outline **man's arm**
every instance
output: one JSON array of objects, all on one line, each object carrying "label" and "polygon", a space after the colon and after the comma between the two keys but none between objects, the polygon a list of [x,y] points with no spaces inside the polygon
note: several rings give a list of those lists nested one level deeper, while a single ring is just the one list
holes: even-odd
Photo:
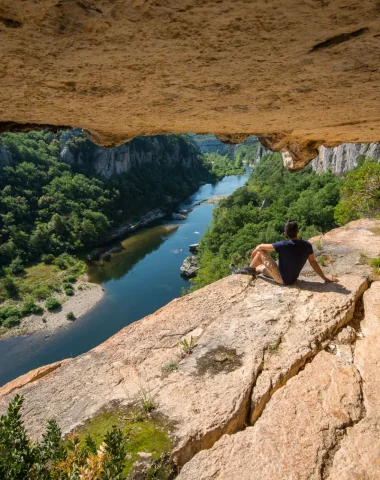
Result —
[{"label": "man's arm", "polygon": [[254,258],[257,252],[262,251],[274,251],[275,249],[272,244],[259,244],[253,251],[251,257]]},{"label": "man's arm", "polygon": [[310,264],[314,271],[326,282],[331,283],[329,282],[333,282],[335,283],[339,281],[338,279],[333,277],[330,279],[324,275],[324,274],[321,268],[317,262],[314,256],[314,254],[310,254],[308,258]]}]

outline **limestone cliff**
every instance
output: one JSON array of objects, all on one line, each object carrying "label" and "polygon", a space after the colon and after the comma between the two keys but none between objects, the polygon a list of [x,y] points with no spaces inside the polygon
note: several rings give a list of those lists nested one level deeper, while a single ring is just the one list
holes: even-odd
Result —
[{"label": "limestone cliff", "polygon": [[[25,425],[36,435],[40,434],[48,418],[56,418],[66,434],[107,405],[137,405],[143,392],[149,392],[158,412],[173,426],[172,460],[183,469],[178,477],[182,480],[229,479],[262,480],[263,476],[271,480],[307,480],[364,478],[371,480],[380,478],[379,446],[380,417],[378,344],[380,340],[380,282],[368,283],[371,271],[363,256],[376,257],[380,252],[379,221],[359,220],[315,240],[316,255],[323,255],[327,271],[339,277],[339,284],[323,284],[307,267],[294,286],[285,287],[261,277],[253,281],[238,275],[228,277],[184,297],[176,299],[155,313],[128,326],[92,351],[59,365],[27,375],[0,389],[0,411],[4,410],[15,393],[24,394],[27,407],[24,412]],[[185,355],[178,341],[195,339],[191,354]],[[167,362],[177,365],[170,372],[162,373]]]},{"label": "limestone cliff", "polygon": [[347,144],[343,144],[333,148],[328,148],[321,146],[319,149],[319,155],[311,162],[313,170],[319,173],[331,169],[331,171],[338,175],[342,175],[353,169],[356,166],[358,157],[362,156],[374,158],[380,160],[380,144],[378,143],[365,144],[355,143],[351,143]]},{"label": "limestone cliff", "polygon": [[191,169],[198,163],[198,156],[201,152],[194,143],[188,141],[180,136],[169,136],[139,137],[126,144],[111,148],[99,147],[83,137],[80,130],[67,131],[60,135],[61,148],[60,155],[61,160],[73,165],[91,167],[94,172],[108,178],[115,175],[129,171],[133,168],[147,164],[158,163],[171,166],[181,165]]}]

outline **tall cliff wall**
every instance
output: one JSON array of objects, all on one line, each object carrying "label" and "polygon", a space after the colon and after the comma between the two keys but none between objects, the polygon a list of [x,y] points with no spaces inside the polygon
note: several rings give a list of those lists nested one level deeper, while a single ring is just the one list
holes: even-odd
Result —
[{"label": "tall cliff wall", "polygon": [[122,173],[130,171],[133,167],[140,167],[145,164],[159,163],[171,166],[180,165],[191,168],[198,163],[198,155],[202,154],[198,147],[183,136],[172,135],[166,136],[162,135],[151,137],[138,137],[128,143],[109,149],[98,146],[86,139],[78,129],[61,133],[60,140],[61,144],[60,159],[71,165],[91,167],[97,173],[107,178]]},{"label": "tall cliff wall", "polygon": [[333,148],[327,148],[322,145],[319,149],[319,154],[312,162],[312,167],[315,172],[319,173],[324,172],[330,169],[337,175],[342,175],[353,169],[357,164],[358,157],[362,155],[373,158],[380,159],[380,143],[374,143],[367,144],[363,143],[346,143]]}]

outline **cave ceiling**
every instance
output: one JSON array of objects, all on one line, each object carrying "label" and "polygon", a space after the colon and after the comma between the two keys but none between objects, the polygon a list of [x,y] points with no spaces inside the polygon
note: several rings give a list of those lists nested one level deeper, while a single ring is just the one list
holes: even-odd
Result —
[{"label": "cave ceiling", "polygon": [[249,135],[258,135],[265,146],[284,152],[285,162],[290,169],[298,169],[313,158],[319,145],[333,146],[345,142],[371,142],[380,140],[380,2],[365,0],[129,0],[0,0],[0,77],[0,130],[15,131],[48,126],[52,128],[82,127],[96,143],[107,146],[120,144],[138,135],[191,132],[214,133],[225,142],[240,142]]}]

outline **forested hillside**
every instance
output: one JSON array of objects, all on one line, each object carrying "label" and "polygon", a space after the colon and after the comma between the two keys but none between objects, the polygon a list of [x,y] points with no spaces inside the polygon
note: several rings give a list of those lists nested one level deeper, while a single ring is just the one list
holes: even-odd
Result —
[{"label": "forested hillside", "polygon": [[219,206],[215,209],[211,226],[201,241],[199,251],[199,260],[201,268],[193,282],[192,289],[200,288],[229,274],[228,264],[231,262],[237,265],[247,264],[254,247],[261,243],[272,243],[283,238],[284,223],[289,219],[298,219],[302,238],[306,239],[362,216],[379,216],[380,208],[380,164],[370,159],[362,160],[354,171],[350,172],[345,179],[336,176],[330,172],[319,174],[314,173],[310,166],[297,173],[290,173],[283,167],[281,154],[266,154],[254,168],[247,185],[220,202]]},{"label": "forested hillside", "polygon": [[85,251],[95,246],[122,224],[136,220],[148,212],[156,209],[169,210],[192,193],[204,182],[213,182],[230,173],[234,166],[230,158],[221,156],[211,161],[205,158],[197,146],[188,135],[173,135],[149,137],[138,137],[129,143],[110,149],[99,147],[90,142],[80,129],[54,134],[48,131],[33,132],[26,134],[0,134],[0,303],[6,302],[0,309],[0,327],[11,327],[20,323],[21,317],[42,312],[42,306],[34,302],[45,300],[45,309],[59,308],[60,302],[52,295],[64,293],[69,296],[73,296],[75,279],[85,271],[85,264],[72,255]]},{"label": "forested hillside", "polygon": [[[26,134],[1,134],[0,139],[1,145],[11,156],[12,164],[2,166],[0,175],[0,266],[8,265],[15,261],[24,263],[38,258],[43,254],[49,253],[58,254],[92,246],[112,227],[123,221],[143,214],[153,208],[165,207],[186,197],[196,189],[200,182],[214,178],[201,158],[195,157],[199,152],[186,136],[163,136],[158,140],[164,143],[163,151],[169,151],[173,144],[179,144],[185,155],[192,156],[198,161],[191,161],[191,169],[182,164],[174,165],[165,163],[165,159],[159,159],[106,180],[93,171],[91,154],[95,146],[81,134],[70,141],[71,149],[81,155],[81,163],[70,165],[60,160],[59,154],[61,147],[58,137],[49,132],[33,132]],[[147,140],[136,138],[135,147],[141,150],[147,147]]]}]

